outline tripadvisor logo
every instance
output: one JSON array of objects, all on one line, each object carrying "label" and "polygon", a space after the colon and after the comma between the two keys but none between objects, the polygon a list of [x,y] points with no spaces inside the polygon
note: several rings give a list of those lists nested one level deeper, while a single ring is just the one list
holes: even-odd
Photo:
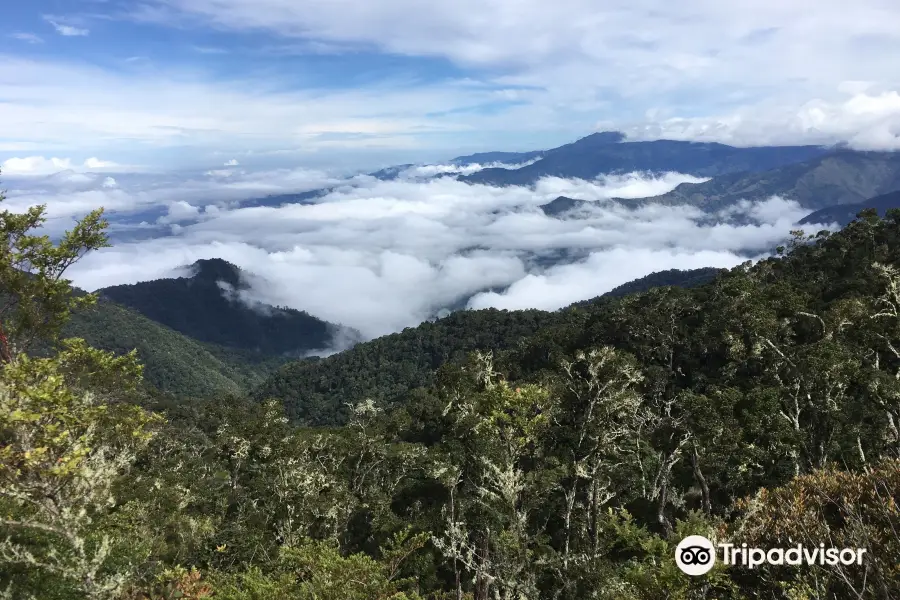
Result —
[{"label": "tripadvisor logo", "polygon": [[675,557],[677,565],[684,573],[694,576],[703,575],[712,569],[715,563],[716,557],[715,547],[711,541],[704,536],[692,535],[683,539],[676,548]]},{"label": "tripadvisor logo", "polygon": [[810,548],[801,544],[788,548],[773,548],[766,550],[759,548],[751,548],[746,544],[721,543],[714,545],[707,537],[692,535],[683,539],[676,548],[675,553],[676,564],[685,573],[692,576],[703,575],[712,569],[718,557],[725,566],[739,566],[752,569],[764,564],[777,565],[861,565],[866,549],[858,548],[826,548],[824,544]]}]

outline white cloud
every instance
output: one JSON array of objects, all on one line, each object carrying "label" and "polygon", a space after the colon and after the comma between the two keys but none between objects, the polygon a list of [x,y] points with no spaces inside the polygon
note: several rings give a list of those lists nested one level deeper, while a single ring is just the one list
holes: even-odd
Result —
[{"label": "white cloud", "polygon": [[[883,0],[858,0],[849,12],[843,0],[742,0],[726,3],[692,0],[670,5],[654,0],[563,0],[557,4],[534,0],[463,0],[459,3],[437,3],[424,12],[417,0],[298,2],[294,0],[152,0],[135,6],[138,20],[189,27],[197,23],[228,31],[264,31],[266,41],[247,50],[261,52],[264,46],[327,46],[351,67],[355,53],[378,51],[410,57],[436,57],[460,64],[465,74],[454,80],[417,79],[418,63],[410,62],[411,78],[370,82],[351,89],[316,88],[317,74],[293,88],[276,65],[263,70],[237,67],[227,77],[195,64],[196,53],[187,48],[186,58],[157,63],[154,59],[112,70],[70,61],[0,57],[0,118],[5,125],[4,144],[83,149],[85,153],[107,154],[116,143],[169,157],[171,147],[215,148],[234,156],[247,149],[263,152],[292,150],[299,155],[337,161],[351,149],[361,152],[431,150],[473,145],[483,150],[508,148],[526,138],[537,147],[587,132],[600,119],[641,139],[662,136],[751,144],[770,142],[833,142],[846,138],[861,148],[895,148],[900,112],[894,100],[900,87],[893,59],[900,50],[900,4]],[[473,108],[500,101],[516,103],[484,112]],[[54,22],[80,27],[85,25],[53,18]]]},{"label": "white cloud", "polygon": [[239,162],[235,159],[231,159],[225,163],[224,162],[224,166],[238,166],[239,164]]},{"label": "white cloud", "polygon": [[405,169],[399,173],[400,178],[413,179],[427,179],[435,176],[447,174],[453,174],[468,175],[487,168],[496,168],[517,169],[535,163],[538,158],[517,164],[509,164],[497,162],[488,164],[470,163],[462,165],[443,164],[418,165]]},{"label": "white cloud", "polygon": [[94,170],[99,169],[108,169],[115,168],[121,166],[114,162],[101,160],[95,157],[92,157],[85,160],[83,165],[85,168]]},{"label": "white cloud", "polygon": [[69,37],[76,36],[86,36],[90,33],[88,29],[71,25],[63,22],[63,20],[58,17],[48,16],[44,16],[44,20],[54,27],[54,28],[60,35]]},{"label": "white cloud", "polygon": [[199,216],[201,211],[200,207],[194,206],[183,200],[171,203],[168,207],[168,211],[166,215],[158,219],[159,223],[167,224],[195,220]]},{"label": "white cloud", "polygon": [[591,253],[586,260],[549,269],[544,273],[529,274],[517,281],[502,293],[492,292],[481,293],[471,299],[469,306],[475,309],[492,307],[511,310],[533,308],[555,310],[579,301],[599,296],[620,285],[636,279],[635,273],[648,274],[652,272],[673,269],[688,269],[708,267],[730,268],[747,259],[732,252],[725,251],[703,250],[695,252],[649,248],[614,248],[609,250]]},{"label": "white cloud", "polygon": [[412,86],[407,82],[381,82],[353,89],[325,90],[312,89],[290,90],[254,74],[223,81],[199,70],[174,67],[161,71],[130,64],[118,73],[76,62],[68,63],[25,59],[0,53],[0,122],[4,122],[4,143],[67,148],[85,154],[103,153],[104,148],[135,149],[138,142],[143,152],[159,152],[163,149],[188,145],[200,148],[238,148],[259,153],[285,149],[308,156],[319,151],[345,152],[355,149],[409,149],[421,146],[420,136],[466,130],[470,126],[449,120],[439,121],[426,116],[434,111],[448,111],[462,104],[486,98],[488,93],[456,82]]},{"label": "white cloud", "polygon": [[[889,0],[859,0],[849,11],[844,0],[739,0],[727,3],[698,0],[669,4],[655,0],[613,0],[599,4],[593,0],[563,0],[554,4],[536,0],[461,0],[455,3],[436,3],[423,12],[417,0],[388,0],[361,5],[354,0],[299,2],[292,0],[155,0],[156,12],[141,11],[142,17],[170,24],[179,16],[230,31],[264,31],[288,43],[348,45],[408,56],[445,58],[467,69],[474,88],[485,83],[505,86],[490,93],[523,102],[487,119],[480,115],[451,118],[472,128],[507,132],[524,127],[572,131],[601,114],[646,135],[673,132],[684,137],[757,144],[772,139],[796,142],[849,138],[861,147],[892,148],[896,143],[893,129],[900,118],[895,108],[881,118],[876,107],[865,106],[857,117],[853,112],[860,99],[900,89],[892,58],[900,49],[900,5]],[[826,105],[827,127],[816,127],[809,119],[810,103]],[[648,112],[659,115],[648,123],[640,122]],[[856,123],[868,130],[857,135]]]},{"label": "white cloud", "polygon": [[56,157],[46,158],[42,156],[30,156],[26,157],[12,157],[0,163],[0,169],[4,175],[44,175],[66,170],[80,169],[97,171],[104,170],[115,170],[124,167],[112,161],[101,160],[95,157],[86,159],[80,166],[75,165],[71,158],[60,158]]},{"label": "white cloud", "polygon": [[[121,182],[115,189],[90,188],[78,193],[24,197],[13,193],[11,200],[17,207],[39,200],[48,203],[57,228],[97,205],[109,205],[111,221],[138,209],[149,216],[140,218],[167,226],[165,237],[118,243],[114,247],[90,255],[71,272],[77,285],[88,289],[166,276],[173,269],[201,258],[222,257],[266,279],[270,285],[253,290],[257,299],[271,304],[293,306],[325,319],[354,327],[370,338],[414,325],[443,308],[463,305],[554,308],[606,292],[612,287],[661,269],[732,265],[780,244],[796,221],[807,213],[794,204],[777,198],[761,203],[739,205],[713,219],[694,207],[650,205],[633,211],[608,199],[660,193],[692,178],[671,173],[652,179],[633,174],[586,181],[546,178],[532,188],[470,185],[451,179],[381,181],[365,176],[327,183],[335,189],[313,203],[241,208],[236,199],[265,194],[264,184],[280,186],[280,191],[311,189],[317,181],[314,172],[240,172],[225,180],[205,178],[158,186],[155,176],[139,186]],[[556,219],[545,216],[538,207],[562,194],[591,201],[593,208],[579,219]]]},{"label": "white cloud", "polygon": [[795,143],[799,140],[808,143],[833,143],[838,140],[846,140],[852,148],[867,150],[900,150],[900,94],[894,90],[872,93],[861,91],[857,81],[844,90],[858,92],[842,100],[831,102],[820,100],[809,101],[798,108],[785,109],[770,105],[755,107],[727,115],[667,119],[652,124],[636,125],[625,129],[631,140],[666,138],[700,141],[718,141],[739,145],[770,144],[774,145]]},{"label": "white cloud", "polygon": [[32,44],[36,44],[43,43],[44,40],[36,34],[28,32],[18,32],[10,34],[12,38]]},{"label": "white cloud", "polygon": [[13,174],[43,174],[61,171],[72,168],[71,160],[67,158],[52,158],[48,159],[42,156],[31,156],[21,158],[15,157],[5,160],[0,167],[2,167],[2,172],[8,175]]}]

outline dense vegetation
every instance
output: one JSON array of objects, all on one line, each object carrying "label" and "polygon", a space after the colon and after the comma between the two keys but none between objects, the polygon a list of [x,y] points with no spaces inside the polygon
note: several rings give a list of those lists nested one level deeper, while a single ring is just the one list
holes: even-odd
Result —
[{"label": "dense vegetation", "polygon": [[[463,359],[472,351],[499,351],[513,348],[540,329],[567,320],[566,310],[555,313],[536,310],[514,311],[487,309],[475,311],[459,311],[441,319],[357,345],[351,349],[320,360],[305,360],[288,364],[270,376],[253,394],[258,399],[275,398],[282,402],[292,419],[311,425],[339,425],[345,423],[348,416],[348,405],[367,399],[390,403],[411,389],[432,385],[436,368],[446,363]],[[720,270],[711,269],[671,270],[657,272],[622,285],[596,299],[574,305],[570,310],[608,298],[646,290],[660,286],[692,287],[710,281]]]},{"label": "dense vegetation", "polygon": [[137,349],[137,355],[144,367],[144,381],[160,391],[189,396],[206,396],[222,394],[244,394],[264,381],[266,377],[288,361],[287,357],[271,356],[247,350],[240,350],[198,341],[151,320],[132,310],[108,301],[102,301],[74,312],[71,319],[63,328],[63,336],[84,339],[93,347],[121,355]]},{"label": "dense vegetation", "polygon": [[461,359],[474,350],[498,350],[513,346],[526,336],[531,335],[554,318],[552,313],[537,310],[517,311],[488,309],[476,311],[458,311],[444,318],[361,344],[325,359],[297,361],[282,367],[253,392],[256,399],[277,398],[286,407],[287,413],[292,419],[315,425],[334,425],[344,423],[348,416],[348,405],[368,398],[380,400],[392,399],[412,389],[431,384],[435,370],[448,361]]},{"label": "dense vegetation", "polygon": [[[626,283],[616,287],[604,294],[600,298],[615,298],[646,291],[654,288],[674,286],[684,288],[693,288],[710,282],[724,270],[710,267],[704,268],[683,270],[679,269],[671,269],[655,272],[649,275]],[[597,299],[588,301],[588,303],[595,303]]]},{"label": "dense vegetation", "polygon": [[[62,273],[86,251],[106,245],[102,215],[93,212],[57,245],[32,232],[43,223],[42,206],[23,216],[0,211],[0,282],[15,301],[0,310],[0,588],[7,598],[136,600],[191,599],[260,600],[272,598],[315,600],[755,599],[896,598],[900,593],[897,558],[900,548],[900,210],[881,220],[870,212],[836,235],[796,236],[775,258],[738,267],[695,289],[666,287],[620,298],[609,298],[551,315],[495,312],[463,313],[451,328],[442,322],[401,334],[411,355],[424,349],[435,366],[470,347],[504,345],[510,350],[477,352],[440,366],[430,385],[409,390],[392,406],[364,399],[349,406],[345,427],[299,428],[285,418],[283,404],[224,395],[195,399],[147,394],[136,353],[118,356],[69,338],[48,358],[32,358],[26,350],[31,339],[58,337],[70,311],[94,299],[73,295]],[[673,547],[688,533],[765,547],[803,543],[867,548],[867,559],[860,565],[743,568],[718,565],[706,575],[691,578],[676,569]],[[423,333],[454,336],[447,350]],[[520,344],[507,342],[537,329]]]},{"label": "dense vegetation", "polygon": [[237,349],[255,351],[265,355],[301,354],[305,351],[322,349],[330,347],[337,327],[304,312],[284,307],[275,307],[256,302],[245,296],[248,286],[239,268],[221,259],[199,260],[193,266],[192,276],[157,280],[128,285],[113,286],[99,290],[100,296],[129,307],[154,320],[197,340]]}]

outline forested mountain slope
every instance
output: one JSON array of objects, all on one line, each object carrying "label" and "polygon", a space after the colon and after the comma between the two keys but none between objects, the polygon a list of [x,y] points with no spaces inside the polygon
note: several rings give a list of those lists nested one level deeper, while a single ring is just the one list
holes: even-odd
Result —
[{"label": "forested mountain slope", "polygon": [[[361,344],[339,354],[322,359],[310,359],[292,363],[281,368],[253,393],[257,399],[275,398],[284,403],[290,416],[303,422],[321,425],[342,424],[346,418],[346,405],[367,398],[383,401],[393,399],[414,388],[432,384],[435,369],[449,361],[461,359],[474,350],[497,351],[512,348],[540,329],[558,322],[568,322],[570,309],[553,313],[537,310],[515,311],[490,309],[475,311],[457,311],[444,318]],[[715,269],[673,270],[658,272],[625,284],[596,299],[576,304],[573,308],[598,301],[603,298],[638,292],[659,286],[694,286],[711,280],[719,270]]]},{"label": "forested mountain slope", "polygon": [[889,210],[895,208],[900,208],[900,191],[896,191],[871,198],[862,202],[853,204],[841,204],[824,208],[813,212],[802,219],[798,224],[826,224],[837,223],[841,226],[845,226],[854,220],[859,213],[869,208],[874,209],[882,216]]},{"label": "forested mountain slope", "polygon": [[121,355],[136,349],[143,365],[145,381],[158,390],[187,396],[204,397],[225,394],[243,394],[263,381],[265,377],[284,363],[287,359],[200,342],[145,317],[135,311],[108,301],[100,301],[96,305],[76,311],[63,330],[63,336],[84,338],[91,346]]},{"label": "forested mountain slope", "polygon": [[249,288],[245,274],[236,266],[221,259],[199,260],[192,267],[193,271],[189,276],[156,280],[104,288],[97,291],[99,295],[131,308],[151,319],[197,340],[237,349],[258,352],[265,355],[298,355],[310,350],[324,349],[330,346],[339,327],[300,311],[284,307],[275,307],[252,301],[242,294]]},{"label": "forested mountain slope", "polygon": [[347,417],[347,404],[367,398],[381,400],[393,398],[413,388],[431,384],[434,370],[449,360],[460,359],[473,350],[497,350],[512,346],[524,337],[535,332],[554,318],[552,313],[537,310],[517,311],[488,309],[476,311],[457,311],[442,319],[363,343],[343,352],[326,358],[297,361],[283,367],[266,380],[253,394],[259,400],[275,398],[283,402],[290,417],[302,422],[323,425],[343,424]]}]

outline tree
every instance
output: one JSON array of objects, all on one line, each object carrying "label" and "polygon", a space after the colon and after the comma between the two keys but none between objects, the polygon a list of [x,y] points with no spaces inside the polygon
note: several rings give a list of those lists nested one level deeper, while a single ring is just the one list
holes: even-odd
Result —
[{"label": "tree", "polygon": [[72,308],[93,302],[93,296],[77,296],[62,274],[88,251],[107,245],[102,210],[91,213],[54,244],[48,236],[30,233],[45,223],[44,206],[36,206],[22,214],[0,211],[0,452],[0,564],[6,565],[0,583],[20,595],[38,592],[41,597],[69,593],[92,599],[112,598],[123,589],[131,568],[121,551],[123,539],[106,520],[118,506],[115,487],[150,438],[157,419],[132,403],[142,386],[142,369],[133,353],[117,356],[88,347],[81,339],[63,340],[59,353],[50,358],[33,359],[21,351],[38,338],[54,343]]},{"label": "tree", "polygon": [[450,391],[454,400],[446,409],[456,419],[459,435],[466,438],[468,448],[464,451],[461,483],[467,492],[468,502],[450,508],[445,534],[433,541],[445,556],[461,564],[474,576],[476,600],[485,600],[490,597],[506,600],[533,600],[539,597],[537,572],[535,568],[541,541],[531,527],[531,520],[554,485],[543,478],[535,467],[541,439],[552,418],[554,400],[546,388],[536,385],[513,387],[494,372],[492,354],[475,353],[468,370],[475,386],[466,393]]},{"label": "tree", "polygon": [[[30,232],[46,223],[45,204],[29,208],[24,214],[16,214],[6,210],[0,211],[0,364],[10,362],[17,353],[27,349],[36,339],[56,337],[72,309],[95,302],[93,295],[75,295],[69,281],[63,278],[66,270],[84,256],[86,252],[108,246],[108,238],[105,233],[106,224],[102,209],[95,210],[82,219],[55,244],[48,235],[35,235]],[[6,199],[0,192],[0,203]]]},{"label": "tree", "polygon": [[0,563],[13,568],[13,577],[5,584],[27,588],[40,572],[40,587],[52,582],[64,589],[78,590],[80,597],[99,600],[116,597],[128,580],[130,565],[118,563],[117,550],[127,554],[128,536],[118,536],[104,524],[119,504],[114,491],[115,485],[136,459],[136,454],[151,439],[156,418],[133,404],[108,402],[112,387],[134,391],[140,384],[140,369],[134,355],[119,357],[93,350],[77,340],[67,342],[64,350],[51,359],[32,359],[20,353],[0,371]]}]

